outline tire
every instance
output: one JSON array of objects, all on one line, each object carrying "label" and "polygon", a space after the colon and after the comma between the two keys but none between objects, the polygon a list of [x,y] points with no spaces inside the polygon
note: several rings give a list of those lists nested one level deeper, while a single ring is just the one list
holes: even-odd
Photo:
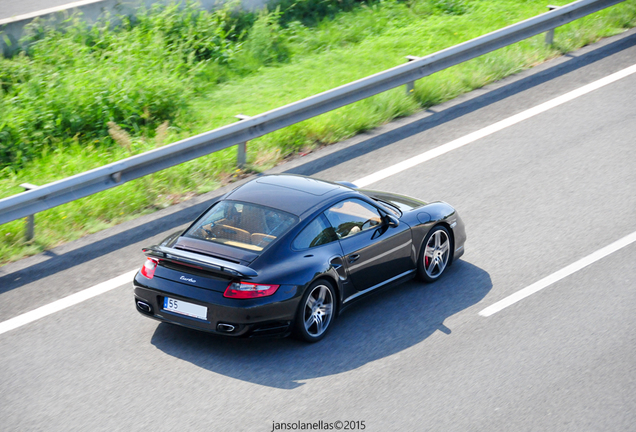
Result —
[{"label": "tire", "polygon": [[334,287],[327,281],[322,279],[313,282],[305,292],[300,303],[295,322],[295,332],[298,337],[308,342],[316,342],[324,338],[333,320],[336,310],[336,297]]},{"label": "tire", "polygon": [[452,249],[452,244],[451,237],[448,231],[444,226],[439,225],[432,228],[427,235],[422,245],[418,262],[418,274],[421,279],[430,283],[439,279],[449,265]]}]

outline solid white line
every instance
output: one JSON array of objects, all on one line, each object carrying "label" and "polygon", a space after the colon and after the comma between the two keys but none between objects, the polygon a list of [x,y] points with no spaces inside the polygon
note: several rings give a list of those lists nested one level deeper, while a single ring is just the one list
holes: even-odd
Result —
[{"label": "solid white line", "polygon": [[104,293],[113,289],[132,282],[134,276],[138,270],[133,270],[114,278],[51,303],[0,323],[0,334],[7,332],[74,305]]},{"label": "solid white line", "polygon": [[359,187],[364,187],[401,172],[471,143],[490,135],[563,104],[614,82],[630,75],[636,73],[636,65],[627,68],[589,84],[546,102],[474,132],[389,167],[352,182]]},{"label": "solid white line", "polygon": [[519,301],[557,282],[595,262],[600,260],[613,253],[635,242],[636,242],[636,231],[627,236],[579,260],[556,272],[513,294],[499,301],[479,312],[479,315],[486,317],[490,316]]},{"label": "solid white line", "polygon": [[[415,166],[456,149],[553,108],[632,74],[636,72],[636,64],[625,69],[523,112],[429,151],[360,179],[354,182],[358,187],[363,187]],[[137,269],[122,275],[34,310],[0,323],[0,334],[4,333],[99,295],[132,281]]]},{"label": "solid white line", "polygon": [[79,1],[65,4],[24,14],[13,16],[8,18],[0,19],[0,25],[31,19],[54,13],[68,10],[91,4],[99,2],[103,0],[83,0]]}]

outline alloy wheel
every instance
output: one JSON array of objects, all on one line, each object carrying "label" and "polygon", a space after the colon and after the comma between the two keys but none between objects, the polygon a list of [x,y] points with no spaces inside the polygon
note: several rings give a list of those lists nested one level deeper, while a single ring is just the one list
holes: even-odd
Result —
[{"label": "alloy wheel", "polygon": [[303,317],[302,315],[305,331],[312,337],[320,337],[327,329],[331,321],[334,309],[333,304],[333,297],[330,289],[326,285],[319,284],[314,287],[308,296],[304,306]]},{"label": "alloy wheel", "polygon": [[432,279],[436,279],[442,274],[448,263],[450,252],[450,240],[446,231],[442,229],[438,229],[432,234],[425,245],[423,268],[427,276]]}]

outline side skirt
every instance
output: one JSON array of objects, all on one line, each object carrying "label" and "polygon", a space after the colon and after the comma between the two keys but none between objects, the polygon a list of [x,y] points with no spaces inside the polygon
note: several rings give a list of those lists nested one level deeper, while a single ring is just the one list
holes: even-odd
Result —
[{"label": "side skirt", "polygon": [[372,292],[382,288],[388,288],[402,283],[413,278],[416,272],[416,269],[413,269],[391,278],[369,288],[363,291],[358,292],[348,297],[343,301],[342,305],[342,309],[349,305],[351,301],[356,299],[364,295]]}]

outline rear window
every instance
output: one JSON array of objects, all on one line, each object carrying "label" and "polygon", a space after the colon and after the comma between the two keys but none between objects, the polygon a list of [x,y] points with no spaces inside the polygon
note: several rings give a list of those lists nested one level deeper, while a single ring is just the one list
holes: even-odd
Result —
[{"label": "rear window", "polygon": [[258,252],[263,250],[297,223],[297,217],[290,214],[273,208],[235,201],[221,201],[214,206],[186,232],[185,236],[241,248]]}]

